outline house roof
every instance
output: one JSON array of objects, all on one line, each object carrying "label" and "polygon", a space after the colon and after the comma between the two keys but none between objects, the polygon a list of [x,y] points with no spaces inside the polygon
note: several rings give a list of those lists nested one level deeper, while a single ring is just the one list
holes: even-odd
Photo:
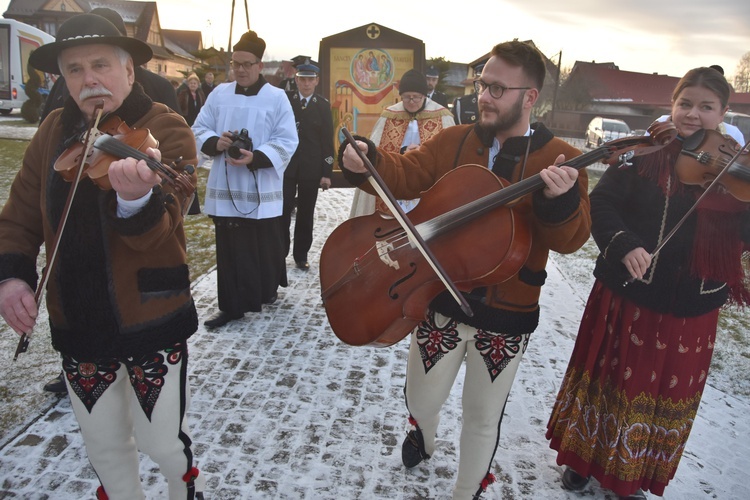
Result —
[{"label": "house roof", "polygon": [[672,93],[680,78],[664,75],[632,72],[619,70],[617,66],[612,63],[593,63],[577,61],[566,84],[577,85],[585,85],[592,100],[598,102],[615,102],[652,106],[670,106]]},{"label": "house roof", "polygon": [[[585,86],[592,101],[600,103],[626,103],[633,106],[656,107],[670,109],[672,93],[681,78],[666,75],[649,73],[640,73],[620,70],[614,63],[593,63],[577,61],[566,84]],[[729,99],[729,105],[739,105],[743,110],[745,106],[750,106],[750,93],[741,93],[731,92]]]},{"label": "house roof", "polygon": [[163,37],[164,43],[164,48],[169,52],[176,55],[197,61],[200,60],[184,49],[173,41],[170,36],[165,33]]},{"label": "house roof", "polygon": [[48,2],[48,0],[11,0],[3,16],[7,18],[16,15],[30,16],[36,13],[42,6]]},{"label": "house roof", "polygon": [[202,49],[202,35],[200,31],[186,30],[161,29],[166,45],[167,39],[178,46],[187,53],[192,53]]}]

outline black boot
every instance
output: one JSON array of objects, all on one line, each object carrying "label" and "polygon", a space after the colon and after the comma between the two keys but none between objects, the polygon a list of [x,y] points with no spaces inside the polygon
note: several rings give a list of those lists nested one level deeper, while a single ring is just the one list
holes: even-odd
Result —
[{"label": "black boot", "polygon": [[223,311],[219,311],[203,323],[205,326],[210,328],[214,328],[223,326],[231,321],[242,318],[245,315],[242,313],[234,314]]},{"label": "black boot", "polygon": [[429,459],[430,455],[425,452],[424,441],[421,430],[417,429],[415,430],[409,431],[402,445],[402,461],[405,467],[411,468],[419,464],[425,459]]},{"label": "black boot", "polygon": [[566,467],[565,471],[563,472],[562,479],[563,486],[567,489],[571,491],[579,491],[583,490],[590,481],[590,477],[586,477],[582,476],[570,467]]},{"label": "black boot", "polygon": [[67,394],[67,387],[63,377],[65,376],[61,370],[58,376],[44,385],[43,388],[44,391],[59,394]]}]

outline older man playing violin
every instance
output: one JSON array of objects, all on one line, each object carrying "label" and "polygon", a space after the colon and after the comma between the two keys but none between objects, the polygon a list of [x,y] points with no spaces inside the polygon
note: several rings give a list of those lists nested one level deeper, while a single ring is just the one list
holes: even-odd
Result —
[{"label": "older man playing violin", "polygon": [[[115,26],[100,16],[85,14],[68,19],[60,28],[55,42],[41,47],[32,54],[30,64],[42,71],[64,75],[71,98],[46,118],[31,141],[0,217],[0,314],[17,333],[31,335],[38,314],[34,293],[38,281],[36,262],[41,244],[45,244],[47,256],[53,255],[61,221],[67,217],[51,267],[46,293],[52,344],[61,354],[66,383],[91,463],[101,483],[97,498],[128,499],[144,498],[139,475],[138,448],[156,461],[169,484],[169,499],[201,498],[204,479],[195,466],[185,417],[189,395],[187,383],[187,339],[197,330],[197,315],[190,291],[183,224],[184,209],[191,199],[185,191],[163,184],[145,161],[128,158],[112,161],[107,170],[112,190],[102,190],[83,174],[71,199],[72,186],[53,168],[59,156],[85,136],[101,108],[104,118],[116,116],[132,128],[151,130],[160,149],[146,149],[147,155],[166,163],[184,157],[174,168],[179,173],[196,160],[195,139],[182,117],[162,104],[154,103],[134,80],[134,67],[149,61],[153,53],[147,44],[121,35]],[[188,177],[194,187],[194,173]]]}]

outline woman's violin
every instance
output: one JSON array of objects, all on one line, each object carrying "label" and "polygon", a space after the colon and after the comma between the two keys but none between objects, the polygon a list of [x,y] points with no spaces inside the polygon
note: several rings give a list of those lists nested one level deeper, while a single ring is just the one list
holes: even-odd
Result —
[{"label": "woman's violin", "polygon": [[[731,137],[714,130],[701,129],[683,140],[683,148],[675,166],[675,171],[679,180],[684,184],[700,186],[705,189],[710,185],[720,176],[717,183],[721,188],[717,193],[727,192],[737,199],[744,202],[750,201],[750,156],[747,151],[747,144],[744,149]],[[730,167],[723,173],[727,165]],[[739,153],[738,158],[734,158]]]},{"label": "woman's violin", "polygon": [[[401,226],[393,219],[377,213],[347,220],[334,230],[323,247],[320,259],[320,278],[322,297],[331,328],[342,341],[351,345],[388,346],[400,341],[425,317],[429,303],[446,288]],[[515,212],[511,202],[546,186],[538,174],[510,185],[482,165],[463,165],[447,173],[422,195],[420,202],[408,217],[454,284],[461,290],[466,291],[503,282],[516,274],[525,263],[531,247],[531,230],[524,214]],[[642,155],[661,149],[678,135],[672,122],[653,123],[647,136],[628,137],[612,141],[568,161],[563,164],[579,169],[596,162],[614,163],[624,154]]]},{"label": "woman's violin", "polygon": [[[158,141],[153,137],[148,129],[132,129],[117,116],[111,115],[95,130],[91,130],[89,142],[93,141],[93,145],[83,165],[83,176],[89,177],[97,186],[104,190],[113,189],[108,177],[109,166],[114,161],[130,157],[143,161],[163,179],[163,183],[170,184],[188,199],[194,194],[195,187],[190,180],[195,168],[191,165],[187,165],[182,173],[176,169],[181,157],[168,166],[148,156],[144,151],[148,148],[158,148]],[[86,149],[82,139],[77,140],[57,158],[54,168],[66,181],[71,182],[75,179],[82,164],[82,157]]]}]

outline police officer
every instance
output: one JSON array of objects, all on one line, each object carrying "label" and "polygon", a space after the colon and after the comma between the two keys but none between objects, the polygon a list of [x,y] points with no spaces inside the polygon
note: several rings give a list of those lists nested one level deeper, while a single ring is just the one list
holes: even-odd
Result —
[{"label": "police officer", "polygon": [[[459,97],[454,100],[452,111],[456,124],[472,124],[478,121],[479,117],[477,98],[476,93],[472,91],[472,93]],[[480,74],[485,64],[480,64],[475,67],[474,70],[475,77]]]},{"label": "police officer", "polygon": [[436,89],[440,75],[439,69],[433,65],[430,65],[426,72],[426,77],[428,89],[427,97],[431,99],[444,107],[448,108],[448,102],[446,94],[437,90]]},{"label": "police officer", "polygon": [[319,188],[325,190],[330,187],[332,168],[334,160],[333,127],[330,103],[322,96],[313,92],[319,82],[320,69],[316,65],[309,63],[298,64],[295,79],[297,90],[287,92],[294,112],[299,140],[299,144],[285,172],[283,192],[283,222],[287,228],[285,233],[287,256],[291,245],[290,237],[291,215],[295,208],[296,195],[296,209],[293,250],[292,254],[298,269],[309,270],[308,253],[312,244],[313,234],[314,211]]},{"label": "police officer", "polygon": [[[298,55],[289,60],[282,61],[282,68],[284,68],[284,79],[279,83],[278,87],[288,91],[297,91],[296,75],[296,71],[299,66],[303,64],[314,64],[309,56],[302,55]],[[289,68],[291,68],[291,74],[288,74]]]}]

